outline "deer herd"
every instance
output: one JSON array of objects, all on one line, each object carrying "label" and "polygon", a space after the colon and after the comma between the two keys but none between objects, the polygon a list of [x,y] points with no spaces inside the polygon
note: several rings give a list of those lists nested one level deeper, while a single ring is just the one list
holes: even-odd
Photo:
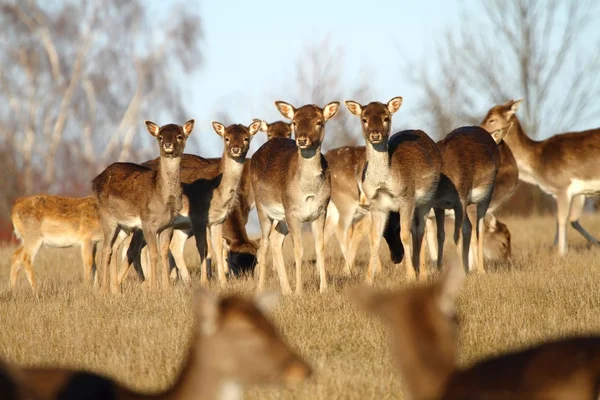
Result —
[{"label": "deer herd", "polygon": [[[118,294],[132,264],[146,288],[168,287],[175,278],[188,284],[192,279],[183,256],[185,242],[193,234],[200,259],[200,284],[209,284],[209,264],[222,287],[235,275],[254,272],[258,296],[252,301],[235,296],[218,299],[204,288],[195,291],[193,308],[196,320],[189,353],[173,388],[159,395],[136,394],[110,379],[89,372],[54,369],[25,369],[0,364],[0,391],[15,399],[241,398],[242,388],[250,384],[300,382],[312,374],[312,369],[280,336],[264,314],[276,302],[276,293],[265,291],[269,249],[282,294],[292,294],[284,260],[282,244],[289,232],[293,243],[296,295],[303,292],[302,266],[305,255],[302,242],[302,223],[310,222],[314,240],[320,292],[327,292],[326,243],[335,233],[344,259],[344,274],[351,275],[362,238],[368,233],[370,247],[364,287],[352,289],[351,296],[362,308],[382,318],[389,326],[391,352],[409,399],[543,399],[600,398],[600,337],[572,338],[489,359],[464,370],[457,367],[457,326],[455,299],[467,272],[485,273],[485,260],[510,260],[512,239],[507,227],[492,213],[513,195],[519,180],[536,184],[557,200],[557,253],[565,256],[567,221],[593,245],[599,242],[578,223],[586,196],[600,193],[600,129],[560,134],[536,143],[525,134],[516,114],[523,100],[511,101],[491,108],[479,126],[460,126],[436,143],[422,130],[404,130],[391,135],[392,119],[402,106],[402,97],[394,97],[386,103],[345,101],[346,109],[359,119],[365,146],[346,146],[321,153],[327,123],[341,111],[337,100],[322,107],[312,104],[297,107],[279,100],[274,105],[289,122],[253,120],[250,125],[211,123],[223,142],[222,158],[207,159],[184,152],[187,140],[194,130],[194,120],[161,126],[146,120],[146,129],[158,141],[159,157],[141,164],[120,162],[112,164],[92,180],[93,196],[78,198],[38,195],[16,200],[12,214],[14,232],[20,243],[12,258],[9,287],[14,288],[21,268],[34,291],[38,289],[32,264],[41,245],[57,247],[81,246],[85,282]],[[381,266],[379,247],[383,236],[394,264],[405,263],[407,280],[427,281],[426,246],[439,278],[391,293],[370,289]],[[446,217],[453,219],[454,259],[443,268]],[[249,239],[245,226],[252,208],[257,211],[261,234],[259,241]],[[246,157],[256,132],[264,131],[269,139],[250,157]],[[96,271],[95,254],[101,241],[101,279]]]}]

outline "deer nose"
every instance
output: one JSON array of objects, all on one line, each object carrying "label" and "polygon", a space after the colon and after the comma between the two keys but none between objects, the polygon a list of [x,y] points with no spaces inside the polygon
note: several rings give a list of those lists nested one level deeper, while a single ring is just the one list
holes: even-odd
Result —
[{"label": "deer nose", "polygon": [[378,142],[382,140],[382,134],[379,132],[371,132],[370,135],[370,140],[373,142]]},{"label": "deer nose", "polygon": [[168,142],[163,144],[163,147],[165,151],[173,151],[174,148],[173,143],[168,143]]},{"label": "deer nose", "polygon": [[302,146],[306,146],[308,143],[308,139],[306,138],[296,138],[297,146],[302,147]]},{"label": "deer nose", "polygon": [[241,148],[239,147],[232,147],[231,150],[232,154],[237,155],[241,153]]}]

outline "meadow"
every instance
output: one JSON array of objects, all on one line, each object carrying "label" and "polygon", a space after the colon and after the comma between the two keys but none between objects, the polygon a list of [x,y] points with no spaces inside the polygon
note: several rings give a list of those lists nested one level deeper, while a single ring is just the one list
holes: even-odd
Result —
[{"label": "meadow", "polygon": [[[103,296],[82,284],[82,268],[78,249],[42,249],[34,264],[40,287],[39,295],[33,295],[22,273],[15,291],[8,291],[8,278],[13,247],[0,247],[0,356],[21,366],[56,365],[83,368],[106,374],[131,387],[151,392],[169,385],[179,368],[191,329],[190,288],[177,284],[169,291],[146,292],[135,279],[128,279],[121,296]],[[566,258],[560,258],[552,246],[555,224],[553,217],[533,217],[528,219],[504,218],[512,234],[513,262],[507,265],[488,265],[488,274],[469,276],[459,300],[460,328],[460,363],[466,365],[487,356],[519,348],[542,340],[573,334],[600,333],[600,248],[590,248],[572,228],[568,232],[570,248]],[[385,329],[379,321],[366,315],[349,300],[346,289],[362,283],[366,269],[365,253],[361,254],[351,278],[344,278],[340,253],[334,240],[330,242],[327,255],[329,293],[319,294],[315,263],[307,262],[303,267],[305,295],[284,297],[272,316],[286,339],[314,366],[315,374],[306,384],[287,388],[266,387],[249,389],[246,394],[248,399],[326,399],[403,398],[401,384],[390,361]],[[383,270],[376,276],[376,286],[390,288],[406,285],[404,268],[390,263],[386,248],[381,247]],[[252,280],[233,280],[225,291],[253,295],[255,286]],[[585,215],[581,222],[597,237],[600,233],[600,216]],[[199,259],[188,242],[186,254],[188,265],[197,266]],[[289,239],[285,243],[288,273],[293,273],[291,243]],[[309,260],[314,257],[311,246],[311,235],[307,234],[304,242]],[[278,287],[276,277],[269,266],[267,287]],[[198,270],[193,268],[194,282],[199,281]],[[447,251],[452,251],[452,244],[447,240]],[[223,293],[215,283],[212,288]]]}]

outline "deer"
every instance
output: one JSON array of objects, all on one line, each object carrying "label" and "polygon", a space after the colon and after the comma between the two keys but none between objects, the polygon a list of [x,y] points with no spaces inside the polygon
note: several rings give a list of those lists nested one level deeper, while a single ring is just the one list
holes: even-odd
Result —
[{"label": "deer", "polygon": [[206,289],[200,288],[194,292],[192,309],[194,314],[193,333],[190,338],[189,349],[174,383],[168,388],[159,393],[146,393],[136,392],[119,383],[113,378],[85,370],[73,370],[57,368],[24,368],[19,370],[21,382],[32,394],[31,398],[42,400],[60,400],[89,398],[126,400],[133,399],[165,399],[174,400],[197,399],[243,399],[243,388],[254,385],[277,384],[300,384],[312,374],[312,368],[282,337],[275,326],[266,316],[278,302],[278,292],[265,292],[252,300],[233,295],[219,299]]},{"label": "deer", "polygon": [[597,383],[600,378],[600,336],[574,337],[548,341],[522,349],[485,359],[465,368],[458,367],[458,338],[459,322],[456,301],[465,278],[465,273],[459,262],[454,262],[443,269],[440,278],[431,283],[415,284],[393,291],[382,291],[369,287],[360,287],[351,289],[350,296],[360,308],[382,320],[388,328],[391,356],[404,385],[405,398],[413,400],[489,399],[597,399],[600,393]]},{"label": "deer", "polygon": [[397,212],[400,219],[400,237],[405,253],[405,263],[408,279],[412,280],[427,274],[424,259],[421,254],[426,218],[431,209],[441,173],[442,163],[440,152],[434,141],[422,130],[407,130],[398,132],[390,137],[392,115],[398,111],[402,103],[402,97],[394,97],[385,104],[375,101],[363,106],[353,100],[346,100],[345,104],[349,111],[360,119],[364,138],[366,143],[366,163],[361,173],[360,186],[366,197],[371,218],[369,266],[365,280],[367,284],[372,284],[375,273],[380,264],[378,251],[389,213]]},{"label": "deer", "polygon": [[114,293],[119,292],[119,287],[116,264],[110,262],[113,252],[134,229],[141,229],[148,247],[150,262],[149,280],[150,288],[157,288],[157,265],[159,253],[159,245],[162,265],[162,284],[165,289],[169,286],[168,252],[173,232],[172,224],[182,209],[184,201],[180,178],[180,162],[187,140],[193,129],[195,121],[191,118],[184,125],[168,124],[160,127],[152,121],[145,121],[146,128],[151,135],[156,138],[160,152],[160,162],[157,170],[132,163],[117,162],[110,165],[92,181],[93,190],[97,198],[104,239],[102,256],[103,278],[103,290],[107,292],[109,284],[108,268],[110,264],[110,290]]},{"label": "deer", "polygon": [[[434,201],[434,208],[437,231],[437,245],[438,249],[437,264],[439,270],[441,266],[445,236],[444,222],[446,209],[452,209],[454,213],[454,232],[453,236],[457,253],[462,258],[465,269],[470,270],[468,259],[471,241],[476,242],[477,251],[476,258],[476,272],[485,273],[483,249],[483,220],[486,214],[494,188],[497,174],[500,167],[500,155],[497,145],[502,137],[503,130],[494,133],[496,140],[482,128],[477,126],[467,126],[458,128],[451,132],[443,139],[437,143],[442,155],[443,165],[439,183]],[[476,205],[476,212],[474,218],[467,215],[467,207],[470,203]],[[475,235],[472,235],[472,224],[475,224]]]},{"label": "deer", "polygon": [[291,124],[283,121],[276,121],[268,124],[265,120],[254,119],[254,121],[260,121],[261,125],[260,130],[266,133],[268,140],[275,138],[292,138],[292,128]]},{"label": "deer", "polygon": [[[173,222],[175,228],[170,248],[183,281],[190,282],[190,276],[183,257],[185,242],[193,231],[201,261],[201,284],[208,284],[207,266],[205,260],[208,252],[207,241],[209,237],[215,256],[219,283],[224,286],[226,279],[223,252],[223,225],[227,217],[234,209],[238,203],[238,192],[245,167],[245,160],[252,138],[260,128],[260,121],[255,121],[247,127],[240,124],[234,124],[227,127],[214,120],[212,126],[216,133],[223,139],[224,145],[223,154],[216,168],[201,168],[208,164],[199,157],[187,157],[186,164],[194,165],[182,168],[180,178],[183,183],[183,206],[178,216]],[[130,263],[119,274],[119,279],[123,281]],[[136,244],[136,254],[140,253],[140,245]],[[207,238],[207,229],[210,233]]]},{"label": "deer", "polygon": [[9,287],[14,288],[17,282],[19,272],[22,267],[32,289],[36,292],[37,286],[33,266],[36,255],[42,245],[63,248],[75,246],[80,246],[83,263],[84,281],[91,284],[95,276],[95,255],[98,242],[103,240],[103,233],[98,214],[98,205],[96,199],[92,196],[76,198],[41,194],[17,199],[12,210],[11,217],[15,235],[20,242],[12,257]]},{"label": "deer", "polygon": [[[359,185],[360,181],[358,174],[365,162],[366,153],[365,146],[344,146],[336,149],[329,150],[325,155],[331,175],[331,200],[328,206],[325,228],[325,248],[327,248],[328,239],[335,233],[345,260],[344,273],[350,276],[360,242],[369,230],[371,220],[369,212],[363,205],[367,204]],[[390,257],[394,263],[402,262],[404,251],[399,235],[386,229],[384,234],[390,253]]]},{"label": "deer", "polygon": [[340,103],[336,101],[329,103],[323,108],[310,103],[297,108],[283,101],[276,101],[275,105],[281,114],[291,121],[295,139],[277,138],[269,140],[253,154],[251,166],[251,179],[261,231],[261,239],[257,255],[258,278],[257,291],[264,290],[267,250],[271,247],[273,263],[277,269],[282,293],[286,295],[292,293],[285,269],[282,248],[285,237],[290,234],[293,241],[296,273],[296,294],[302,294],[302,282],[301,267],[303,256],[302,235],[301,228],[303,222],[310,222],[314,238],[321,293],[327,291],[327,282],[324,261],[324,229],[326,214],[331,192],[330,175],[325,158],[321,152],[321,146],[324,138],[326,122],[337,114]]},{"label": "deer", "polygon": [[500,127],[513,123],[505,136],[504,140],[514,155],[519,171],[519,179],[525,182],[538,185],[543,191],[553,196],[557,203],[557,230],[559,255],[563,256],[567,253],[566,228],[567,221],[592,244],[599,244],[597,240],[582,227],[578,221],[581,215],[586,195],[600,194],[600,165],[596,157],[597,151],[600,147],[600,128],[583,131],[558,134],[541,141],[534,141],[525,133],[516,114],[523,100],[511,100],[503,104],[492,107],[479,125],[489,132],[496,130]]}]

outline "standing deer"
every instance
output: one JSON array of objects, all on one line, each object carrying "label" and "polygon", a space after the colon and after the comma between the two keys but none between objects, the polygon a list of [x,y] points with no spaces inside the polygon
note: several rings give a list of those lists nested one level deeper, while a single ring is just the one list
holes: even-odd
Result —
[{"label": "standing deer", "polygon": [[148,132],[158,140],[160,154],[160,163],[157,170],[132,163],[113,163],[93,180],[93,190],[99,203],[99,213],[104,235],[102,259],[103,273],[103,290],[107,292],[109,283],[108,268],[110,264],[110,290],[117,293],[119,287],[116,266],[111,260],[113,252],[133,229],[141,229],[149,249],[150,259],[150,275],[149,280],[151,289],[157,287],[157,275],[158,249],[159,244],[163,268],[162,283],[165,288],[169,285],[168,252],[173,230],[171,225],[183,206],[182,191],[180,180],[180,163],[186,142],[194,127],[194,119],[188,121],[182,126],[170,124],[161,127],[150,121],[145,122]]},{"label": "standing deer", "polygon": [[302,236],[301,227],[303,222],[311,222],[320,279],[320,292],[326,292],[327,284],[324,262],[324,240],[323,236],[326,213],[331,191],[329,170],[325,159],[321,152],[321,147],[325,132],[325,125],[328,120],[335,116],[339,109],[339,102],[332,102],[321,108],[313,104],[305,105],[297,109],[285,102],[276,101],[275,104],[282,115],[291,120],[296,140],[276,138],[268,141],[254,153],[251,165],[251,178],[262,236],[257,255],[257,265],[259,269],[258,291],[264,288],[266,255],[270,244],[272,251],[273,263],[277,267],[282,293],[289,294],[291,290],[284,265],[282,246],[286,235],[290,232],[293,242],[296,273],[296,293],[300,294],[302,290],[301,267],[303,256]]},{"label": "standing deer", "polygon": [[265,120],[254,119],[254,121],[260,121],[261,125],[260,130],[266,133],[268,140],[275,138],[292,138],[292,128],[291,123],[287,123],[283,121],[276,121],[268,124]]},{"label": "standing deer", "polygon": [[312,372],[311,367],[282,339],[273,324],[263,315],[275,306],[277,298],[271,292],[265,293],[251,301],[235,296],[218,299],[203,288],[195,292],[193,308],[195,319],[189,350],[177,378],[171,387],[159,393],[149,394],[135,392],[110,378],[83,370],[35,368],[19,370],[21,384],[32,394],[28,399],[45,400],[105,399],[133,400],[152,399],[184,400],[189,399],[242,399],[244,387],[260,384],[291,384],[303,382]]},{"label": "standing deer", "polygon": [[[437,143],[442,155],[443,165],[439,183],[434,201],[434,206],[437,230],[438,261],[438,269],[441,266],[445,236],[444,230],[445,209],[450,209],[454,210],[454,241],[456,245],[457,254],[462,258],[465,269],[469,269],[468,255],[471,241],[477,242],[476,267],[478,272],[485,273],[483,250],[483,219],[487,211],[491,198],[500,164],[500,156],[496,141],[480,127],[472,126],[456,129],[448,134],[445,138]],[[472,222],[467,214],[467,208],[469,204],[476,204],[476,214]],[[472,223],[474,222],[476,235],[472,235]]]},{"label": "standing deer", "polygon": [[351,296],[365,310],[380,317],[389,327],[388,331],[391,353],[405,389],[405,398],[413,400],[502,399],[532,399],[543,400],[597,399],[600,395],[600,336],[570,338],[547,342],[521,350],[486,359],[464,369],[460,369],[457,364],[457,333],[459,327],[455,302],[464,280],[464,272],[456,262],[444,271],[442,277],[434,283],[409,287],[393,292],[383,292],[369,288],[355,288]]},{"label": "standing deer", "polygon": [[570,220],[572,226],[591,243],[598,245],[598,241],[581,226],[578,221],[582,211],[586,195],[594,195],[600,193],[600,162],[597,155],[600,150],[600,129],[572,132],[555,135],[542,141],[534,141],[526,135],[516,115],[523,100],[511,100],[506,103],[492,107],[480,125],[489,132],[512,123],[504,139],[514,155],[519,169],[519,179],[532,184],[536,184],[545,192],[553,196],[557,203],[557,221],[558,251],[560,255],[565,255],[567,250],[566,233],[566,224]]},{"label": "standing deer", "polygon": [[42,245],[62,248],[76,246],[80,246],[83,263],[84,277],[85,282],[91,283],[95,275],[95,256],[97,243],[103,239],[102,227],[99,220],[97,200],[92,196],[83,198],[75,198],[47,195],[37,195],[28,197],[17,199],[12,211],[11,217],[15,235],[21,243],[14,253],[12,259],[10,277],[10,288],[15,287],[20,269],[24,268],[26,276],[33,290],[38,289],[34,274],[33,263],[36,255]]},{"label": "standing deer", "polygon": [[388,213],[399,212],[400,222],[400,238],[404,248],[407,276],[412,280],[421,273],[426,276],[424,260],[420,253],[425,229],[425,220],[432,206],[442,166],[441,155],[434,141],[421,130],[408,130],[399,132],[390,137],[392,114],[398,111],[402,103],[402,97],[394,97],[387,104],[372,102],[365,106],[349,99],[345,103],[350,112],[360,118],[364,137],[366,142],[366,165],[361,174],[361,188],[368,200],[371,215],[370,258],[366,282],[372,284],[375,273],[380,264],[378,252],[381,238],[385,228]]}]

